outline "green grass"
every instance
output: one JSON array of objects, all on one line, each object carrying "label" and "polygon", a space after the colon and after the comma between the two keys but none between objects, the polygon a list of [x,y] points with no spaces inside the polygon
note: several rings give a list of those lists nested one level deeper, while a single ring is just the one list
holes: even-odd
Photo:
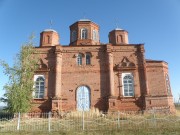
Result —
[{"label": "green grass", "polygon": [[[85,131],[83,131],[81,126],[80,123],[76,123],[80,125],[80,127],[79,129],[75,129],[71,128],[69,130],[65,129],[57,129],[59,128],[55,126],[58,123],[54,123],[55,125],[52,125],[52,132],[49,133],[46,125],[46,129],[43,125],[41,131],[31,130],[31,128],[24,128],[27,131],[23,131],[23,126],[21,130],[22,131],[6,132],[0,132],[0,135],[180,135],[180,122],[175,123],[169,122],[159,122],[154,125],[153,120],[150,126],[149,126],[146,124],[135,125],[131,123],[127,124],[120,125],[120,127],[119,129],[115,127],[109,127],[108,129],[107,125],[105,126],[97,127],[97,125],[92,126],[93,129],[96,126],[95,130],[89,128],[88,126],[88,130],[85,126]],[[41,125],[39,122],[39,127],[41,127]]]},{"label": "green grass", "polygon": [[49,132],[27,132],[23,131],[19,132],[5,132],[1,134],[6,135],[179,135],[180,133],[180,128],[176,128],[178,129],[141,129],[125,130],[117,130],[111,131],[107,130],[95,131],[81,131],[77,132],[73,131],[55,132],[47,133]]},{"label": "green grass", "polygon": [[[21,131],[6,132],[6,130],[0,132],[0,135],[180,135],[180,121],[175,121],[180,118],[180,106],[176,106],[177,112],[176,116],[172,115],[168,116],[169,115],[155,115],[157,116],[155,117],[160,119],[155,122],[154,123],[153,119],[151,120],[152,115],[138,115],[134,117],[131,115],[125,119],[121,119],[121,121],[120,128],[117,128],[117,124],[115,122],[114,124],[110,122],[110,124],[104,125],[97,125],[100,123],[104,123],[108,121],[109,119],[112,120],[117,120],[117,115],[116,117],[112,116],[108,119],[107,120],[102,117],[101,119],[98,119],[97,123],[89,123],[86,121],[90,121],[95,118],[92,117],[94,116],[87,118],[89,117],[85,117],[86,120],[85,125],[85,129],[86,130],[82,131],[82,127],[81,118],[72,116],[67,116],[70,118],[72,117],[74,123],[69,122],[70,119],[53,119],[51,125],[51,131],[49,134],[48,129],[48,119],[36,119],[31,121],[27,119],[27,120],[22,121],[21,126]],[[133,122],[123,121],[124,120],[129,119],[133,121],[143,121],[143,117],[150,119],[150,121],[137,124],[133,124]],[[17,121],[12,121],[10,124],[7,120],[7,122],[3,124],[7,124],[7,126],[12,123],[12,124],[17,125]],[[166,116],[167,120],[167,121],[163,119],[161,122],[161,118],[165,118]],[[64,127],[61,125],[67,125],[70,127]],[[27,127],[27,123],[29,124]],[[121,116],[122,118],[122,113]],[[16,130],[16,125],[15,128]]]}]

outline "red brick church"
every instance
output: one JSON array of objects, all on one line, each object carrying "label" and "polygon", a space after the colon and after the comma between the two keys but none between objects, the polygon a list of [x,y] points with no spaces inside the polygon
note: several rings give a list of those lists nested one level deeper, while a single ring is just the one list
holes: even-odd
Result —
[{"label": "red brick church", "polygon": [[170,84],[168,70],[168,65],[165,61],[151,60],[145,58],[144,53],[145,53],[144,44],[132,44],[128,42],[128,31],[118,28],[117,28],[109,32],[109,43],[103,45],[100,41],[99,30],[99,26],[90,20],[86,19],[81,19],[70,26],[70,41],[69,45],[61,45],[60,40],[60,36],[54,29],[47,29],[40,33],[40,46],[35,48],[36,49],[40,58],[39,63],[39,68],[35,73],[34,77],[35,85],[35,90],[33,94],[34,98],[32,107],[32,111],[36,112],[59,111],[75,111],[73,110],[82,111],[88,111],[93,108],[97,108],[103,111],[132,111],[147,110],[160,107],[162,108],[166,108],[171,112],[174,108]]}]

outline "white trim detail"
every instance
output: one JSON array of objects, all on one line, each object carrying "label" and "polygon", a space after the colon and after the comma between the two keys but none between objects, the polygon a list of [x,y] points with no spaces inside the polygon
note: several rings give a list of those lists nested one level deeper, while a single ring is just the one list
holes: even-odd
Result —
[{"label": "white trim detail", "polygon": [[[132,73],[122,73],[122,80],[121,78],[122,82],[122,84],[123,88],[122,86],[123,96],[126,97],[133,97],[135,92],[134,91],[134,78]],[[124,77],[125,77],[128,76],[132,78],[133,79],[129,79],[127,83],[126,81],[127,85],[126,83],[127,91],[125,94],[125,86],[124,81]]]},{"label": "white trim detail", "polygon": [[35,84],[37,79],[40,77],[42,77],[44,80],[44,93],[42,94],[45,94],[45,83],[46,85],[45,80],[45,75],[34,75],[34,87],[33,85],[34,90],[32,94],[33,98],[36,99],[42,99],[40,98],[35,98],[35,94],[36,88],[35,89],[36,85],[37,84]]},{"label": "white trim detail", "polygon": [[81,39],[88,39],[88,30],[86,28],[82,28],[81,31]]}]

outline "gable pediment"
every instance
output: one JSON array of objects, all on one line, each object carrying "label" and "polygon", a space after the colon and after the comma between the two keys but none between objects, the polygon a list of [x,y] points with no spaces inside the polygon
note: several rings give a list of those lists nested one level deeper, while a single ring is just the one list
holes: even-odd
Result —
[{"label": "gable pediment", "polygon": [[117,64],[116,67],[117,70],[124,69],[135,69],[136,67],[134,63],[130,61],[127,57],[123,57],[123,58],[120,63]]},{"label": "gable pediment", "polygon": [[46,65],[43,59],[39,59],[38,64],[38,69],[41,70],[47,70],[48,69],[47,64]]}]

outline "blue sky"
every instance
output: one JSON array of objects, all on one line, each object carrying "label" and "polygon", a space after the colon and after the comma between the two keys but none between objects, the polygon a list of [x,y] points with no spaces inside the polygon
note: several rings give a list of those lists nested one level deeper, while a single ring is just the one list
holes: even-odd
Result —
[{"label": "blue sky", "polygon": [[[53,19],[53,24],[52,28],[56,30],[60,35],[60,43],[63,45],[69,45],[69,26],[78,20],[84,18],[84,17],[90,19],[100,25],[100,40],[103,44],[108,42],[108,33],[117,26],[115,24],[129,32],[129,43],[144,43],[146,52],[145,55],[147,59],[163,60],[169,62],[169,71],[172,91],[175,99],[178,100],[178,92],[180,95],[180,86],[179,88],[180,81],[179,77],[180,73],[179,66],[180,68],[180,60],[179,62],[180,54],[180,0],[15,0],[0,0],[0,58],[12,65],[15,56],[18,52],[22,44],[27,41],[30,34],[34,33],[36,37],[35,42],[37,47],[39,44],[39,33],[45,29],[50,27],[49,22]],[[2,67],[0,67],[0,97],[4,93],[3,86],[8,80],[8,79],[3,73]]]}]

